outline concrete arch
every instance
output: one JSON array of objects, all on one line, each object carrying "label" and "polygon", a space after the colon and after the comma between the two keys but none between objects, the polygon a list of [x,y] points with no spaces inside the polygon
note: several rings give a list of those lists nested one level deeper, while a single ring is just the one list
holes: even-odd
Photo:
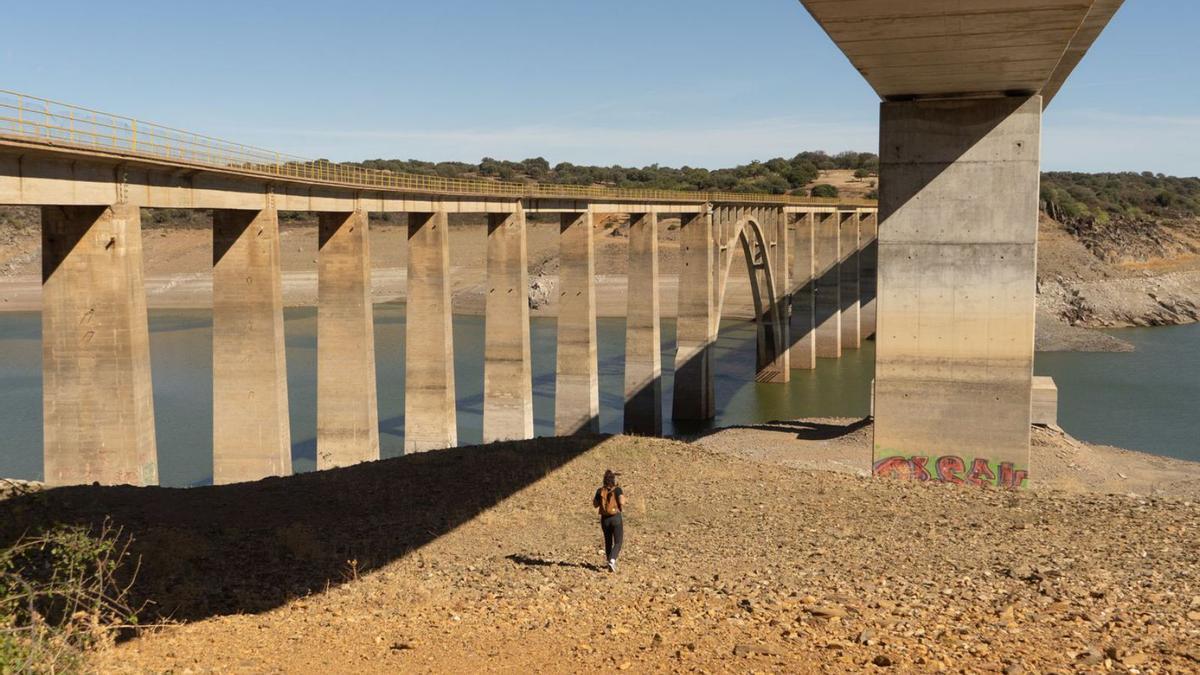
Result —
[{"label": "concrete arch", "polygon": [[[720,272],[712,331],[716,335],[724,307],[728,281],[737,254],[736,249],[741,248],[747,268],[757,323],[756,380],[762,382],[786,382],[790,374],[786,365],[781,369],[776,366],[781,354],[787,353],[786,319],[786,300],[779,291],[783,288],[775,269],[771,243],[758,216],[751,214],[735,220],[730,236],[718,249]],[[786,217],[780,212],[779,217]]]}]

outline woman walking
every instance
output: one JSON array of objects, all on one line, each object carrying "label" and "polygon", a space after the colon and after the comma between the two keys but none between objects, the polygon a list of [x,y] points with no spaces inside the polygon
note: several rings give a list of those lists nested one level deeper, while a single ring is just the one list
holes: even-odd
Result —
[{"label": "woman walking", "polygon": [[603,485],[596,492],[592,503],[599,511],[601,528],[603,533],[605,544],[605,553],[609,570],[615,572],[618,558],[623,540],[623,521],[622,514],[625,500],[621,487],[616,484],[616,474],[610,470],[606,470],[603,477]]}]

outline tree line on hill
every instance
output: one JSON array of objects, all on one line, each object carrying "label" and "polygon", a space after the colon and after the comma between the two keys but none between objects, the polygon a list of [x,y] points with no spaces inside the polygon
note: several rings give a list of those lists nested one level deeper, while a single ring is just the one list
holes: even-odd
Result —
[{"label": "tree line on hill", "polygon": [[[817,183],[821,170],[853,170],[857,178],[872,178],[878,174],[879,160],[875,153],[849,151],[833,154],[822,151],[804,151],[789,159],[781,157],[715,170],[687,166],[676,168],[654,164],[646,167],[592,166],[563,162],[552,166],[539,156],[518,162],[485,158],[478,163],[385,159],[376,159],[350,164],[372,169],[455,178],[471,178],[631,188],[739,192],[834,197],[839,196],[835,186]],[[1042,210],[1058,221],[1107,223],[1110,219],[1200,218],[1200,178],[1181,178],[1146,172],[1097,173],[1049,172],[1042,175],[1040,200]],[[877,198],[874,188],[866,196]]]},{"label": "tree line on hill", "polygon": [[1090,222],[1104,224],[1114,219],[1120,220],[1175,219],[1200,217],[1200,177],[1182,178],[1147,172],[1096,173],[1051,172],[1042,174],[1041,193],[1042,210],[1059,222]]},{"label": "tree line on hill", "polygon": [[860,179],[873,175],[878,171],[878,157],[872,153],[844,152],[832,155],[822,151],[806,151],[788,159],[778,158],[714,170],[687,166],[676,168],[655,164],[640,168],[614,165],[609,167],[581,165],[564,162],[551,166],[545,158],[537,157],[517,162],[484,158],[477,164],[458,162],[428,162],[417,160],[376,159],[352,164],[363,168],[454,178],[486,178],[508,181],[533,181],[552,184],[596,185],[609,187],[701,191],[717,191],[837,197],[836,187],[826,184],[814,184],[822,170],[854,170]]}]

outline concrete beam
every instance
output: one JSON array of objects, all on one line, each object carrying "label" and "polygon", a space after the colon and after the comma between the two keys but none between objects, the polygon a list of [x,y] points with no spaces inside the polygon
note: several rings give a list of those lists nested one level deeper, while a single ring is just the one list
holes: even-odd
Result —
[{"label": "concrete beam", "polygon": [[317,469],[343,466],[380,459],[373,314],[370,292],[370,255],[368,217],[364,211],[347,213],[323,213],[319,214],[318,326]]},{"label": "concrete beam", "polygon": [[555,412],[555,434],[559,436],[599,432],[599,400],[593,226],[593,215],[587,211],[577,214],[565,213],[561,216],[560,235],[559,277],[560,291],[557,336]]},{"label": "concrete beam", "polygon": [[457,446],[457,438],[448,218],[446,211],[410,213],[408,225],[408,282],[406,311],[405,386],[405,454]]},{"label": "concrete beam", "polygon": [[487,229],[487,285],[485,331],[483,427],[483,442],[530,439],[534,433],[527,260],[526,217],[520,208],[513,214],[489,214]]},{"label": "concrete beam", "polygon": [[816,214],[814,234],[815,244],[815,290],[816,352],[818,358],[840,358],[842,354],[841,329],[840,268],[841,252],[840,221],[841,217],[838,212]]},{"label": "concrete beam", "polygon": [[860,308],[860,220],[858,211],[842,212],[840,229],[842,260],[840,266],[841,335],[842,349],[860,349],[862,338]]},{"label": "concrete beam", "polygon": [[213,456],[213,484],[224,484],[292,474],[292,466],[280,262],[280,246],[277,211],[269,209],[260,211],[220,210],[213,211]]},{"label": "concrete beam", "polygon": [[789,328],[791,339],[790,368],[795,369],[810,370],[816,368],[816,347],[814,301],[815,238],[814,233],[815,214],[810,211],[793,216],[790,225],[792,232],[791,261],[791,311],[789,315]]},{"label": "concrete beam", "polygon": [[713,267],[714,259],[713,214],[705,213],[683,218],[679,232],[681,267],[679,275],[676,332],[677,351],[675,361],[672,418],[682,420],[707,420],[715,417],[715,402],[712,363],[712,345],[715,340],[717,323],[713,289],[714,282]]},{"label": "concrete beam", "polygon": [[133,206],[123,205],[86,207],[42,207],[43,300],[42,323],[43,345],[44,481],[52,486],[88,483],[154,485],[158,482],[155,429],[139,210]]},{"label": "concrete beam", "polygon": [[985,100],[890,103],[882,105],[878,318],[874,440],[876,473],[1020,487],[1029,467],[1041,109],[1043,101],[1036,96]]},{"label": "concrete beam", "polygon": [[626,433],[656,436],[662,433],[661,348],[659,296],[657,213],[632,214],[629,228],[628,305],[626,323],[624,429]]}]

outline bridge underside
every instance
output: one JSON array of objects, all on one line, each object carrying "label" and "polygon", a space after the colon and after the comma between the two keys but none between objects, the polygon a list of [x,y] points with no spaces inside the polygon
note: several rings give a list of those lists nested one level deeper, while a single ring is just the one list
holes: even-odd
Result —
[{"label": "bridge underside", "polygon": [[1122,3],[1117,0],[801,0],[804,5],[881,98],[880,184],[875,412],[875,474],[910,478],[1020,487],[1029,468],[1041,118],[1043,110]]},{"label": "bridge underside", "polygon": [[884,101],[923,98],[1021,96],[1040,94],[1047,105],[1124,0],[912,0],[802,0],[803,4]]}]

